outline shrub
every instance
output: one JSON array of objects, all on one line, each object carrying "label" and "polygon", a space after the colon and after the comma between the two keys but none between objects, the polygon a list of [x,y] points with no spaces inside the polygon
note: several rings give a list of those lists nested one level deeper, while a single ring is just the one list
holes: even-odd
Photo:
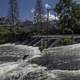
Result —
[{"label": "shrub", "polygon": [[65,38],[61,40],[60,44],[63,45],[69,45],[73,43],[73,40],[70,38],[65,37]]}]

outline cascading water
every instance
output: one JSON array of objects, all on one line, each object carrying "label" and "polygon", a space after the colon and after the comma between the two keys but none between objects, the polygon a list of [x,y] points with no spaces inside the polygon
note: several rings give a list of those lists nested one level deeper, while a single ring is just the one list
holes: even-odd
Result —
[{"label": "cascading water", "polygon": [[[17,80],[27,80],[25,79],[29,80],[33,80],[38,79],[36,80],[45,79],[47,76],[46,68],[44,67],[39,66],[36,64],[32,64],[29,62],[27,62],[34,58],[42,56],[41,55],[41,53],[37,47],[30,47],[32,46],[28,47],[30,46],[21,45],[9,44],[4,44],[6,45],[2,45],[0,46],[1,52],[1,56],[7,56],[5,57],[10,56],[11,57],[12,56],[16,57],[20,57],[20,58],[21,59],[16,62],[10,62],[4,63],[0,65],[0,80],[14,80],[12,79]],[[28,56],[24,62],[24,59],[23,61],[21,57],[23,57],[24,55],[28,55]]]},{"label": "cascading water", "polygon": [[56,69],[65,70],[76,70],[80,69],[80,44],[76,44],[74,45],[65,46],[59,47],[51,48],[43,50],[43,54],[42,57],[38,58],[32,60],[32,63],[36,63],[40,65],[45,66],[50,70]]},{"label": "cascading water", "polygon": [[[0,48],[0,59],[1,59],[3,60],[2,61],[6,62],[7,60],[9,63],[8,59],[11,61],[15,61],[21,58],[25,55],[27,55],[27,57],[31,57],[35,56],[35,57],[41,54],[38,48],[39,47],[35,47],[35,48],[31,46],[30,47],[25,45],[21,45],[9,44],[3,44],[5,45],[1,45]],[[4,58],[5,59],[3,59],[3,58]],[[0,61],[1,61],[1,60],[0,60]]]},{"label": "cascading water", "polygon": [[[10,60],[7,62],[6,63],[5,58],[3,62],[4,62],[4,63],[0,65],[0,80],[80,80],[80,66],[79,68],[80,64],[79,65],[80,61],[80,44],[75,44],[75,45],[59,47],[42,50],[44,51],[42,52],[41,53],[37,47],[31,47],[24,45],[7,44],[4,45],[1,45],[0,48],[0,57],[8,57],[9,59],[9,55],[11,57],[15,57],[18,59],[16,60],[15,60],[12,58],[14,60]],[[27,55],[26,59],[24,60],[22,60],[25,54],[26,55]]]}]

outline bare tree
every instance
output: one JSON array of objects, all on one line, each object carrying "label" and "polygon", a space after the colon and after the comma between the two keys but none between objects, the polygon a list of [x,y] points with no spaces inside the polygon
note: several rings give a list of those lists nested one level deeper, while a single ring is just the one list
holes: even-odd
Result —
[{"label": "bare tree", "polygon": [[19,20],[19,15],[18,4],[17,0],[9,0],[9,15],[8,13],[9,22],[11,25],[15,25]]},{"label": "bare tree", "polygon": [[34,14],[34,22],[37,23],[42,23],[43,19],[44,11],[43,7],[42,0],[36,0],[36,4]]}]

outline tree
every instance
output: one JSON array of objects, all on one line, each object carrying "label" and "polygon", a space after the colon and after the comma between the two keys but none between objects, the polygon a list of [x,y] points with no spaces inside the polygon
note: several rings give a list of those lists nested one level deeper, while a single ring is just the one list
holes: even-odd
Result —
[{"label": "tree", "polygon": [[80,4],[77,4],[73,3],[73,9],[72,14],[73,12],[73,18],[75,18],[75,22],[74,33],[78,34],[79,33],[80,35]]},{"label": "tree", "polygon": [[43,21],[44,11],[43,7],[42,0],[36,0],[36,4],[34,14],[34,22],[37,23],[42,23]]},{"label": "tree", "polygon": [[[79,11],[80,11],[80,9],[78,5],[79,4],[74,3],[73,0],[60,0],[56,5],[55,10],[57,13],[59,17],[59,22],[60,28],[62,32],[63,33],[65,29],[65,28],[70,29],[73,31],[71,32],[75,32],[76,25],[78,21],[78,19],[80,16],[80,14],[76,12]],[[77,14],[79,15],[74,15]],[[76,8],[77,8],[77,9],[76,10]],[[80,20],[80,19],[79,18],[79,20]],[[78,27],[77,26],[77,28],[78,28]]]},{"label": "tree", "polygon": [[19,20],[19,16],[18,5],[17,0],[9,0],[9,15],[8,13],[9,22],[11,25],[15,25]]}]

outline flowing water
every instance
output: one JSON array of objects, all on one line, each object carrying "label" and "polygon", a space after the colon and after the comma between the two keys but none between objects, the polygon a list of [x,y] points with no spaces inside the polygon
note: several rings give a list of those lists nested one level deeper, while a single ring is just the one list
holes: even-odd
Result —
[{"label": "flowing water", "polygon": [[[80,44],[78,44],[67,46],[57,47],[43,50],[43,52],[40,52],[38,47],[35,47],[23,45],[7,44],[5,44],[0,46],[0,59],[1,63],[0,68],[0,80],[80,80]],[[24,55],[27,55],[26,59],[24,61],[23,59]]]}]

